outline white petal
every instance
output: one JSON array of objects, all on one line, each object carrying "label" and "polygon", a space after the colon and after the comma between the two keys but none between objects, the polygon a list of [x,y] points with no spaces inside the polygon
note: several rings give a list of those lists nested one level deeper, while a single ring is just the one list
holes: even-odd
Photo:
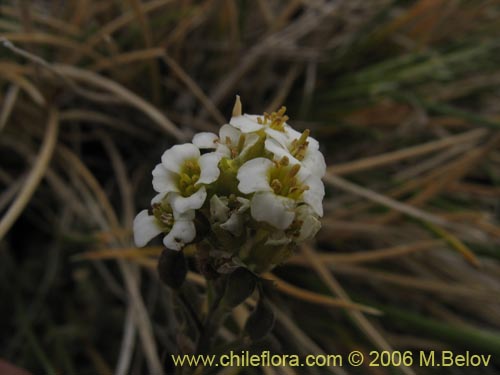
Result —
[{"label": "white petal", "polygon": [[264,158],[255,158],[244,163],[240,168],[238,172],[237,177],[240,182],[238,188],[242,193],[247,194],[259,191],[272,191],[269,182],[268,171],[273,164],[271,160]]},{"label": "white petal", "polygon": [[272,139],[280,144],[283,148],[287,148],[287,146],[291,141],[291,140],[287,133],[276,130],[267,127],[265,131],[268,136],[267,140],[268,139]]},{"label": "white petal", "polygon": [[242,116],[235,116],[231,118],[230,123],[232,125],[240,130],[244,133],[248,133],[258,131],[264,127],[256,121],[258,116],[254,115],[248,115],[246,114]]},{"label": "white petal", "polygon": [[244,150],[242,150],[242,154],[243,153],[245,149],[249,148],[256,144],[260,137],[258,134],[252,133],[251,134],[247,134],[245,139]]},{"label": "white petal", "polygon": [[307,138],[308,146],[308,150],[312,151],[316,151],[319,150],[319,142],[315,139],[311,137],[309,137]]},{"label": "white petal", "polygon": [[197,160],[200,156],[200,150],[194,145],[190,143],[180,145],[176,145],[165,151],[161,158],[162,163],[166,169],[176,173],[180,173],[182,167],[185,161],[190,160]]},{"label": "white petal", "polygon": [[221,228],[230,232],[236,236],[242,235],[244,219],[243,216],[237,213],[233,213],[226,222],[220,225]]},{"label": "white petal", "polygon": [[323,216],[323,206],[322,202],[325,194],[324,186],[320,178],[312,176],[311,178],[308,178],[306,182],[309,187],[309,190],[306,190],[303,194],[303,198],[304,202],[311,206],[314,212],[321,217]]},{"label": "white petal", "polygon": [[159,164],[155,166],[152,172],[153,177],[152,184],[155,191],[161,193],[175,192],[178,191],[177,185],[178,175],[166,169],[163,164]]},{"label": "white petal", "polygon": [[219,197],[215,194],[211,197],[210,202],[210,214],[212,219],[216,222],[224,222],[228,219],[229,213],[229,207],[227,206],[227,202],[225,202]]},{"label": "white petal", "polygon": [[[253,157],[248,155],[248,153],[253,151],[254,154],[258,153],[259,156],[261,153],[260,147],[258,148],[254,148],[254,146],[258,143],[261,138],[257,133],[248,133],[245,135],[245,139],[243,147],[238,156],[239,157],[244,159],[248,157],[250,158]],[[255,157],[258,155],[252,155]]]},{"label": "white petal", "polygon": [[197,192],[188,197],[184,197],[177,193],[173,193],[169,195],[169,200],[174,212],[176,211],[179,213],[184,213],[189,210],[199,209],[205,201],[207,195],[206,190],[203,185]]},{"label": "white petal", "polygon": [[287,134],[288,138],[290,141],[296,139],[301,138],[299,137],[303,134],[301,132],[297,131],[287,124],[285,126],[285,133]]},{"label": "white petal", "polygon": [[168,249],[180,251],[186,244],[194,240],[196,234],[196,230],[193,221],[178,221],[176,220],[173,226],[171,231],[164,237],[163,242]]},{"label": "white petal", "polygon": [[200,177],[196,184],[209,184],[217,180],[220,174],[220,171],[218,165],[219,162],[223,156],[220,154],[214,152],[202,155],[198,160],[198,162],[200,169]]},{"label": "white petal", "polygon": [[162,232],[160,227],[157,223],[155,217],[148,215],[148,210],[142,210],[135,218],[133,224],[134,241],[137,247],[141,247],[145,246],[150,240]]},{"label": "white petal", "polygon": [[306,240],[314,237],[321,227],[321,223],[308,205],[303,205],[298,207],[296,215],[302,221],[302,225],[300,229],[299,235],[296,239],[296,242],[300,243]]},{"label": "white petal", "polygon": [[247,210],[250,206],[250,200],[247,199],[242,197],[236,197],[237,201],[242,205],[238,208],[237,212],[240,213],[242,213]]},{"label": "white petal", "polygon": [[290,152],[279,143],[273,139],[268,138],[265,142],[265,149],[270,152],[274,155],[274,160],[280,160],[285,156],[287,157],[292,164],[300,164],[300,162],[291,155]]},{"label": "white petal", "polygon": [[325,160],[323,155],[320,151],[316,151],[308,149],[302,162],[305,168],[310,171],[312,175],[322,178],[326,173],[326,165]]},{"label": "white petal", "polygon": [[229,139],[230,144],[235,145],[237,145],[239,141],[241,134],[241,132],[236,128],[235,127],[228,124],[225,124],[220,128],[219,135],[221,143],[222,143],[226,144]]},{"label": "white petal", "polygon": [[216,151],[214,152],[216,152],[224,157],[226,157],[230,158],[231,156],[231,152],[230,148],[227,145],[220,143],[217,146]]},{"label": "white petal", "polygon": [[160,203],[164,200],[168,193],[160,193],[156,195],[155,195],[151,201],[151,205],[158,203]]},{"label": "white petal", "polygon": [[279,229],[283,230],[289,227],[293,220],[294,220],[295,214],[293,210],[295,205],[294,201],[288,198],[278,196],[273,193],[256,193],[251,201],[251,216],[257,221],[262,221],[270,224]]},{"label": "white petal", "polygon": [[214,149],[217,147],[218,139],[219,139],[217,135],[213,133],[207,132],[201,132],[196,134],[193,138],[192,143],[196,146],[201,149]]}]

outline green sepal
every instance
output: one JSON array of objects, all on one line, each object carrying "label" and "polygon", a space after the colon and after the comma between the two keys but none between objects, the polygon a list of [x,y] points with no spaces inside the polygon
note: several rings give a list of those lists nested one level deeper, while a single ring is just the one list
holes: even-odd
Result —
[{"label": "green sepal", "polygon": [[245,326],[245,331],[249,336],[252,341],[256,341],[261,339],[268,335],[274,327],[275,323],[275,315],[272,309],[269,304],[265,302],[264,298],[260,298],[258,303],[256,307],[247,320]]},{"label": "green sepal", "polygon": [[233,308],[245,301],[254,291],[257,283],[257,277],[248,270],[242,267],[239,267],[230,274],[228,275],[224,294],[221,303],[228,308]]}]

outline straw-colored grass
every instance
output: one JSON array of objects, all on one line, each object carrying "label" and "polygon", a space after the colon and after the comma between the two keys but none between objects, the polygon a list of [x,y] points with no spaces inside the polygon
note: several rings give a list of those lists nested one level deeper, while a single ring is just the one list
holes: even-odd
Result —
[{"label": "straw-colored grass", "polygon": [[[500,233],[499,219],[500,174],[498,89],[500,73],[498,0],[458,1],[415,0],[408,2],[346,0],[332,1],[131,0],[125,1],[80,0],[64,2],[6,1],[0,7],[0,291],[2,308],[0,312],[0,358],[32,373],[113,373],[118,375],[174,373],[168,354],[188,352],[192,344],[185,330],[206,312],[206,284],[192,260],[192,248],[185,249],[190,268],[183,294],[175,294],[159,282],[155,268],[161,249],[157,242],[144,249],[135,249],[130,232],[134,214],[147,206],[152,193],[150,172],[165,149],[176,143],[189,141],[196,131],[215,131],[230,117],[235,95],[241,95],[244,112],[257,113],[287,106],[292,123],[299,129],[309,128],[320,143],[328,164],[323,228],[314,243],[307,244],[265,278],[275,282],[268,301],[278,320],[268,339],[284,353],[311,354],[345,353],[351,350],[427,350],[442,348],[493,355],[493,365],[479,373],[494,374],[500,364]],[[232,312],[217,338],[220,343],[236,342],[255,301],[251,298]],[[224,370],[232,374],[350,373],[350,368],[268,368]],[[373,369],[361,367],[362,373],[440,373],[426,368]],[[181,373],[212,374],[217,369],[199,368]],[[180,305],[191,314],[191,321],[172,306]],[[456,374],[469,374],[468,368],[455,368]]]}]

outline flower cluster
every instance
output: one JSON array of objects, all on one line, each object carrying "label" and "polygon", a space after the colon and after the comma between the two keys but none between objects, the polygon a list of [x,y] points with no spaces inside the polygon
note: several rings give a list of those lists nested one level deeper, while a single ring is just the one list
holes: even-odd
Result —
[{"label": "flower cluster", "polygon": [[[238,97],[230,123],[222,126],[218,134],[205,132],[196,134],[191,143],[173,146],[162,155],[161,162],[153,169],[153,188],[158,194],[153,198],[150,210],[142,210],[134,220],[134,236],[137,246],[143,246],[157,235],[164,234],[163,243],[169,249],[180,250],[188,244],[195,243],[207,250],[210,258],[230,259],[233,264],[244,265],[255,271],[267,270],[286,259],[296,245],[314,236],[320,228],[319,218],[323,215],[322,201],[324,196],[324,186],[321,180],[325,172],[326,166],[317,141],[309,136],[309,131],[298,132],[288,125],[284,107],[270,114],[256,115],[241,114],[241,104]],[[223,272],[220,260],[216,266],[212,265],[216,272]]]}]

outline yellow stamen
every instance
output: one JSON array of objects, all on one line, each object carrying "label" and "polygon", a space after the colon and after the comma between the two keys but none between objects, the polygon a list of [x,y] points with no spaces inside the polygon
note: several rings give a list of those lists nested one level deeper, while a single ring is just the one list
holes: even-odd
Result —
[{"label": "yellow stamen", "polygon": [[301,136],[300,137],[292,142],[289,150],[292,155],[297,159],[299,160],[303,160],[308,147],[309,143],[307,140],[309,136],[311,130],[307,129],[301,134]]},{"label": "yellow stamen", "polygon": [[297,175],[301,167],[299,164],[289,166],[289,161],[287,157],[283,157],[279,162],[275,162],[269,176],[270,186],[273,190],[275,194],[297,200],[301,199],[303,192],[309,189],[308,185],[304,185],[298,180]]},{"label": "yellow stamen", "polygon": [[187,160],[182,167],[179,176],[178,183],[178,187],[182,196],[186,197],[191,195],[197,191],[199,187],[195,186],[200,177],[201,171],[197,160]]},{"label": "yellow stamen", "polygon": [[264,118],[263,122],[260,118],[256,118],[258,123],[264,125],[269,125],[269,127],[275,130],[284,132],[284,124],[288,121],[289,117],[285,115],[286,107],[282,106],[277,112],[273,112],[270,114],[264,111]]},{"label": "yellow stamen", "polygon": [[281,183],[278,179],[273,179],[271,183],[271,187],[276,194],[279,194],[281,192],[282,188],[283,187]]},{"label": "yellow stamen", "polygon": [[298,164],[296,164],[291,167],[293,168],[291,168],[289,173],[290,177],[292,177],[296,176],[300,169],[300,165]]}]

